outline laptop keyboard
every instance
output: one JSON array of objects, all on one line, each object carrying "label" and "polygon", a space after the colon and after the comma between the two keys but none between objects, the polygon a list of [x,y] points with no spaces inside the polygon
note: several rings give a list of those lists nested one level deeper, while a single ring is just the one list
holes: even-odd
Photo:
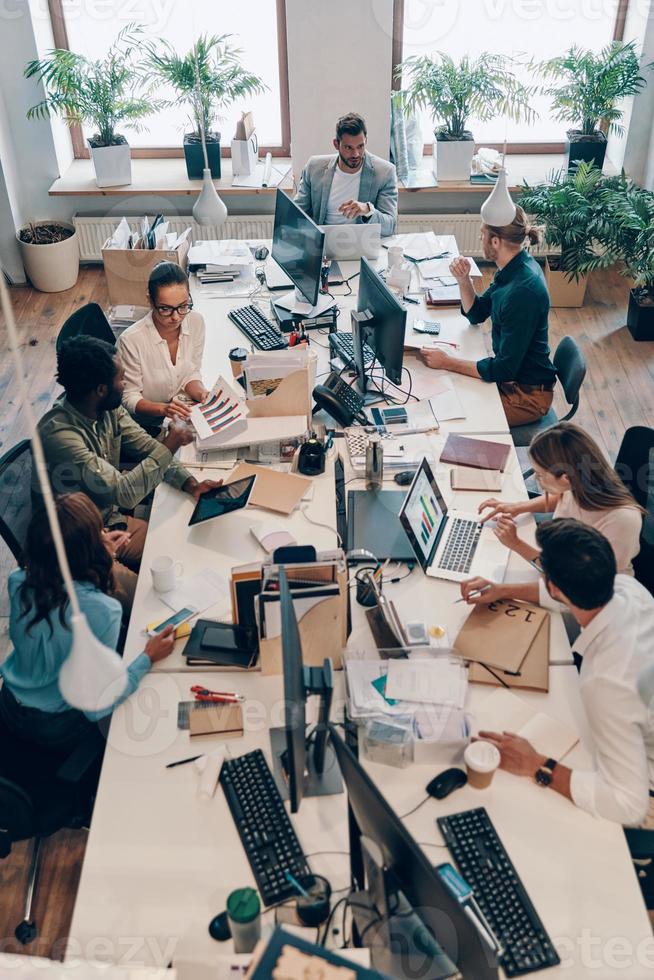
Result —
[{"label": "laptop keyboard", "polygon": [[448,523],[448,536],[444,550],[438,562],[438,567],[447,571],[465,574],[469,572],[482,529],[482,524],[478,522],[459,518],[452,518]]}]

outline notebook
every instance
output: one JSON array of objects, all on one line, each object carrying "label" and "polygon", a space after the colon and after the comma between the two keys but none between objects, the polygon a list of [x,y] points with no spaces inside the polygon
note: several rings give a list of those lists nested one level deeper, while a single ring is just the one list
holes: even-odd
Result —
[{"label": "notebook", "polygon": [[503,473],[510,453],[510,445],[472,438],[450,433],[440,457],[440,461],[445,463],[482,469],[499,471]]},{"label": "notebook", "polygon": [[560,760],[578,743],[578,735],[571,727],[542,712],[534,712],[533,704],[523,700],[505,689],[498,689],[483,701],[475,716],[474,730],[496,731],[500,732],[507,731],[513,732],[528,740],[538,753]]},{"label": "notebook", "polygon": [[243,735],[243,721],[241,703],[237,704],[212,704],[210,708],[192,708],[189,712],[189,731],[191,737],[206,735],[218,734],[225,738],[232,737],[239,737]]}]

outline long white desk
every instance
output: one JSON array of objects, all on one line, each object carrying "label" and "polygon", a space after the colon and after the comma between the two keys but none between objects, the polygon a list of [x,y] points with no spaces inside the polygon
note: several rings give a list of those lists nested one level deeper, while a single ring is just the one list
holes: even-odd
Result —
[{"label": "long white desk", "polygon": [[[216,672],[185,670],[179,647],[114,714],[70,934],[72,955],[94,956],[129,966],[160,966],[189,957],[212,962],[227,950],[208,937],[207,926],[233,888],[254,881],[221,790],[206,804],[196,797],[197,775],[191,765],[166,770],[164,764],[196,753],[187,733],[176,728],[177,703],[188,698],[190,684],[216,685]],[[573,978],[644,977],[654,964],[654,941],[621,828],[583,813],[566,800],[525,780],[499,772],[489,790],[479,791],[467,787],[441,802],[432,800],[407,819],[407,826],[434,864],[447,858],[434,821],[436,816],[476,806],[486,806],[564,962],[552,973]],[[189,535],[187,525],[193,503],[164,484],[157,490],[125,655],[130,660],[142,647],[141,626],[166,614],[151,588],[148,566],[154,554],[171,553],[183,562],[187,574],[209,566],[228,575],[232,565],[264,556],[247,530],[259,511],[229,515]],[[305,800],[293,822],[314,871],[327,874],[336,893],[349,884],[345,796]],[[561,617],[553,616],[550,649],[552,665],[549,694],[520,692],[537,709],[576,728],[584,742],[575,749],[572,764],[588,764],[588,735]],[[268,729],[281,723],[282,679],[252,672],[221,675],[221,683],[246,695],[244,738],[228,743],[233,756],[260,746],[270,759]],[[453,639],[469,610],[457,603],[458,586],[426,578],[418,568],[406,579],[386,589],[403,616],[442,624]],[[326,474],[314,481],[314,498],[288,520],[298,540],[329,548],[335,544],[335,510],[330,460]],[[414,765],[404,770],[365,763],[376,782],[401,815],[423,799],[425,785],[443,765]],[[203,297],[196,304],[207,319],[206,381],[226,369],[226,350],[242,341],[224,314],[232,303]],[[472,510],[486,494],[451,494],[446,469],[436,462],[436,474],[450,503]],[[353,603],[353,628],[349,649],[371,649],[371,638],[360,607]],[[518,499],[526,493],[512,452],[502,491],[504,499]],[[415,437],[420,452],[426,450],[437,461],[447,425],[438,436]],[[493,690],[485,686],[471,686],[468,705],[473,714]],[[490,418],[499,399],[495,388],[469,379],[485,397]],[[512,555],[507,577],[523,579],[529,573],[526,563]],[[343,713],[342,674],[338,676],[333,718]],[[505,426],[483,430],[509,442]],[[221,742],[207,737],[201,747],[209,752]],[[227,598],[207,614],[228,612]],[[307,515],[326,527],[310,525]],[[529,522],[523,534],[534,534]]]}]

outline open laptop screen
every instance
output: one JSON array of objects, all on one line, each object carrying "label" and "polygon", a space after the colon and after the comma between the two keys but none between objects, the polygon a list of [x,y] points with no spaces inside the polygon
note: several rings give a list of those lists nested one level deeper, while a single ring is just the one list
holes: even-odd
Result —
[{"label": "open laptop screen", "polygon": [[424,457],[408,492],[400,513],[400,520],[417,558],[424,571],[429,567],[434,550],[440,536],[441,526],[447,513],[447,506],[439,490],[428,462]]}]

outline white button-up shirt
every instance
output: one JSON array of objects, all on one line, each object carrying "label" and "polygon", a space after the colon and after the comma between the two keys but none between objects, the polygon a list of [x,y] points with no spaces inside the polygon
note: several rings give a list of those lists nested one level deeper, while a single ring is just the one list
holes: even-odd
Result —
[{"label": "white button-up shirt", "polygon": [[614,596],[581,633],[573,647],[583,658],[580,674],[580,691],[594,743],[594,769],[590,771],[573,770],[571,778],[571,796],[576,805],[598,816],[629,826],[636,826],[644,820],[649,806],[649,790],[654,787],[654,706],[646,706],[639,695],[637,687],[638,673],[654,660],[654,599],[644,587],[629,575],[617,575],[615,581]]},{"label": "white button-up shirt", "polygon": [[205,326],[203,317],[198,312],[190,311],[181,323],[176,363],[172,363],[167,342],[158,332],[149,313],[124,331],[117,342],[125,373],[125,385],[122,403],[132,415],[136,415],[136,404],[142,399],[150,401],[168,403],[193,380],[202,380],[201,367],[205,337]]}]

